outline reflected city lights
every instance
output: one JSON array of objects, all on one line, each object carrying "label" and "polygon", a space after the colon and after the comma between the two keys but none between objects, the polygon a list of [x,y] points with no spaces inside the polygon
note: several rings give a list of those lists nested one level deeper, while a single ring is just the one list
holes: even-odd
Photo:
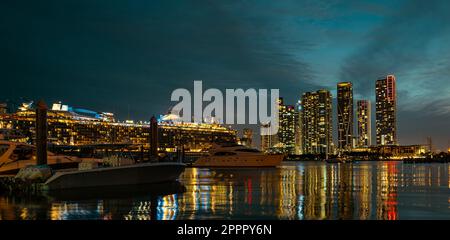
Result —
[{"label": "reflected city lights", "polygon": [[[448,219],[450,185],[449,176],[450,168],[448,164],[407,164],[392,162],[364,162],[340,164],[331,164],[320,162],[286,163],[278,168],[260,169],[209,169],[187,168],[180,178],[180,182],[185,186],[185,192],[160,196],[145,196],[138,198],[105,199],[78,201],[57,201],[53,199],[21,199],[16,197],[0,196],[0,219],[50,219],[54,220],[79,219],[171,220],[180,219],[363,219],[376,219],[391,220],[428,217]],[[420,215],[430,211],[433,215]]]}]

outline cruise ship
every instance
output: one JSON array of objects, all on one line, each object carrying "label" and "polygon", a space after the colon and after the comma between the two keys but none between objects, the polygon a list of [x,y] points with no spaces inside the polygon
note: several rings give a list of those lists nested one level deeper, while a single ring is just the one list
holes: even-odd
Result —
[{"label": "cruise ship", "polygon": [[[51,144],[66,146],[80,146],[98,144],[133,144],[143,146],[146,152],[149,147],[149,140],[150,136],[149,127],[149,122],[141,121],[140,122],[128,120],[118,122],[113,113],[105,112],[100,112],[87,109],[69,106],[61,103],[54,103],[48,111],[47,117],[48,127],[48,139]],[[176,114],[169,113],[158,117],[158,150],[162,152],[174,153],[181,145],[186,152],[198,153],[206,151],[214,141],[231,142],[237,142],[237,132],[229,127],[224,126],[215,122],[202,123],[182,122]],[[0,113],[0,129],[14,130],[22,133],[25,137],[24,142],[32,143],[35,135],[35,104],[32,102],[28,103],[23,103],[15,113]]]},{"label": "cruise ship", "polygon": [[284,155],[280,154],[273,155],[265,154],[260,151],[256,149],[248,148],[244,146],[235,144],[225,144],[221,145],[217,144],[213,144],[213,145],[209,151],[207,156],[201,157],[191,165],[197,167],[275,167],[279,165],[282,161],[284,159]]}]

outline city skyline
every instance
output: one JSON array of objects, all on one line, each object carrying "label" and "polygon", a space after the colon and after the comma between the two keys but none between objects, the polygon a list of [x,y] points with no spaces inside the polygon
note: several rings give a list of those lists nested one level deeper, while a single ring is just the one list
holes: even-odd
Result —
[{"label": "city skyline", "polygon": [[[338,95],[335,99],[329,89],[320,89],[314,92],[305,92],[295,105],[286,104],[282,96],[277,100],[279,121],[279,129],[277,134],[268,137],[271,144],[263,143],[264,136],[254,136],[252,128],[234,129],[246,133],[241,140],[243,145],[247,145],[246,139],[250,139],[250,146],[253,137],[258,140],[255,144],[265,151],[276,145],[284,152],[292,154],[305,153],[323,153],[327,152],[319,149],[319,142],[330,151],[335,149],[339,152],[351,151],[352,148],[374,146],[397,145],[406,145],[398,143],[397,134],[398,125],[397,120],[397,100],[396,77],[392,73],[375,81],[375,91],[376,99],[374,108],[370,100],[362,99],[353,99],[352,82],[337,82]],[[131,119],[123,120],[115,119],[114,113],[102,112],[71,106],[60,101],[52,104],[50,109],[58,111],[91,115],[92,119],[108,122],[131,124],[137,123],[143,126],[149,121]],[[34,108],[35,101],[23,102],[19,107],[13,105],[14,109],[4,103],[0,103],[0,114],[9,112],[22,111]],[[159,121],[165,121],[176,116],[168,111],[166,114],[157,114]],[[372,132],[372,107],[375,111],[375,132]],[[223,124],[228,127],[247,126],[250,124]],[[427,142],[416,143],[411,145],[431,145],[429,136]],[[267,133],[265,124],[258,126],[260,131]],[[327,134],[325,141],[317,136]],[[316,150],[312,150],[311,146],[307,142],[312,142]],[[311,128],[313,133],[304,135]],[[209,123],[208,119],[203,119],[204,123]],[[325,115],[321,115],[322,110],[326,111]],[[317,120],[324,116],[326,120]],[[345,135],[339,132],[346,130]],[[372,145],[372,137],[376,141]],[[436,149],[434,144],[429,147]],[[438,152],[447,150],[437,149]],[[338,127],[333,127],[334,123]],[[318,130],[322,129],[320,134]],[[303,124],[305,120],[307,124]]]},{"label": "city skyline", "polygon": [[[21,97],[36,100],[43,98],[49,103],[61,101],[101,111],[115,112],[120,119],[131,119],[147,120],[153,115],[165,113],[170,106],[170,92],[179,87],[188,88],[195,79],[203,80],[206,87],[225,88],[279,88],[286,102],[294,104],[303,93],[323,89],[331,90],[335,110],[336,82],[353,82],[354,99],[368,99],[375,105],[375,80],[388,74],[395,74],[397,78],[398,100],[398,140],[401,145],[425,143],[429,135],[438,149],[443,150],[448,146],[450,112],[448,44],[450,37],[449,3],[440,1],[416,1],[374,1],[341,3],[326,3],[321,1],[271,2],[268,8],[243,2],[204,4],[200,3],[187,12],[187,3],[147,2],[96,4],[89,1],[77,1],[68,12],[64,10],[68,4],[63,2],[41,3],[29,2],[27,9],[17,2],[8,3],[0,10],[5,20],[0,23],[4,33],[0,41],[2,56],[3,88],[11,90],[2,93],[1,103],[7,100],[19,102]],[[375,124],[375,109],[373,104],[372,124]]]}]

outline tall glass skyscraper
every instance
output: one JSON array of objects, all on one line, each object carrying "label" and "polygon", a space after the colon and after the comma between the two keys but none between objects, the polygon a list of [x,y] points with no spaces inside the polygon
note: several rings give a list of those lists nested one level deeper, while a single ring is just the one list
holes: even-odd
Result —
[{"label": "tall glass skyscraper", "polygon": [[358,100],[357,103],[357,110],[358,132],[358,139],[357,143],[358,147],[367,147],[371,145],[371,105],[369,100]]},{"label": "tall glass skyscraper", "polygon": [[397,119],[396,115],[397,111],[396,86],[396,79],[394,75],[389,75],[384,78],[382,78],[376,81],[376,137],[377,145],[397,145]]},{"label": "tall glass skyscraper", "polygon": [[285,105],[281,97],[279,100],[279,125],[278,138],[280,145],[278,146],[282,148],[282,152],[290,154],[294,154],[295,150],[295,133],[296,115],[294,106],[289,105]]},{"label": "tall glass skyscraper", "polygon": [[353,124],[354,120],[353,101],[353,90],[352,83],[348,82],[342,82],[337,84],[337,93],[338,127],[338,147],[339,151],[346,151],[351,150],[353,143]]},{"label": "tall glass skyscraper", "polygon": [[302,116],[302,139],[303,153],[310,154],[332,153],[332,98],[331,93],[327,90],[320,90],[316,92],[307,92],[303,94],[301,102],[303,107]]}]

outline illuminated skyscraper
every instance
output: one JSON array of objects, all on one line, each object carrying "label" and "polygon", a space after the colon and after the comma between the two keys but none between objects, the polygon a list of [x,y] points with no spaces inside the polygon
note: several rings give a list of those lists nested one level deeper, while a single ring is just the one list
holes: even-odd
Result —
[{"label": "illuminated skyscraper", "polygon": [[244,128],[243,131],[243,136],[241,140],[244,146],[250,147],[250,148],[252,147],[253,131],[253,130],[248,128]]},{"label": "illuminated skyscraper", "polygon": [[294,106],[288,105],[284,105],[283,99],[281,97],[279,100],[279,126],[278,137],[279,145],[282,149],[282,152],[292,154],[294,153],[295,143],[295,131],[296,117],[295,110]]},{"label": "illuminated skyscraper", "polygon": [[303,108],[302,113],[302,134],[303,132],[302,140],[303,152],[304,154],[313,153],[317,153],[317,144],[318,146],[317,139],[317,114],[318,94],[310,92],[307,92],[302,95],[302,104]]},{"label": "illuminated skyscraper", "polygon": [[294,153],[297,154],[302,154],[303,150],[302,145],[302,131],[301,116],[302,112],[301,101],[299,100],[295,107],[295,148]]},{"label": "illuminated skyscraper", "polygon": [[326,90],[320,90],[316,92],[307,92],[302,95],[302,104],[303,108],[302,115],[302,137],[303,153],[310,154],[331,153],[332,151],[332,97],[330,92]]},{"label": "illuminated skyscraper", "polygon": [[7,113],[7,104],[5,103],[0,103],[0,114],[4,114]]},{"label": "illuminated skyscraper", "polygon": [[271,131],[270,123],[266,123],[268,124],[261,124],[260,128],[261,144],[261,151],[266,152],[278,142],[278,136],[277,134],[273,134]]},{"label": "illuminated skyscraper", "polygon": [[277,116],[279,121],[278,123],[278,127],[277,132],[272,132],[273,130],[271,127],[270,123],[262,123],[260,127],[261,145],[261,151],[262,151],[266,152],[271,150],[271,148],[272,148],[279,143],[279,133],[281,129],[280,122],[281,122],[280,118],[280,114],[282,110],[283,100],[282,98],[277,99],[278,116]]},{"label": "illuminated skyscraper", "polygon": [[338,147],[340,151],[349,150],[352,148],[353,136],[353,123],[354,119],[353,112],[353,92],[352,83],[348,82],[342,82],[337,84],[337,99],[338,121]]},{"label": "illuminated skyscraper", "polygon": [[376,135],[377,145],[397,145],[397,134],[396,101],[396,79],[394,75],[389,75],[383,78],[376,81]]},{"label": "illuminated skyscraper", "polygon": [[368,100],[358,100],[357,103],[357,109],[358,131],[358,140],[357,145],[360,147],[366,147],[371,145],[371,108],[370,101]]}]

